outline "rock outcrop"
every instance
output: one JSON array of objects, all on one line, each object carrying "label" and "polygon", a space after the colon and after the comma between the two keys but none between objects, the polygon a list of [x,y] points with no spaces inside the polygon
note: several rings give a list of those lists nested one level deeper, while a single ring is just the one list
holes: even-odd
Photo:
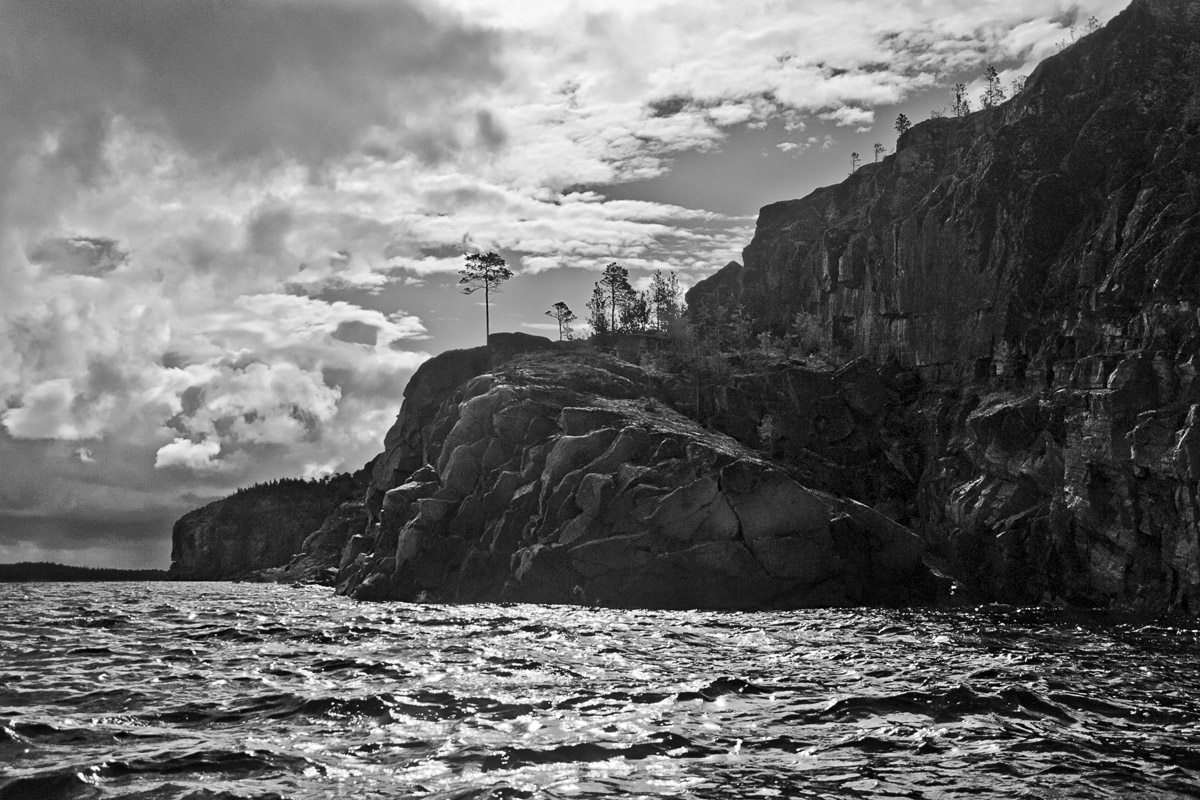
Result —
[{"label": "rock outcrop", "polygon": [[[339,527],[336,519],[352,515],[356,503],[360,509],[369,471],[365,469],[354,475],[344,475],[330,481],[291,480],[251,487],[186,514],[176,522],[172,534],[172,560],[169,577],[179,580],[272,579],[279,580],[333,580],[323,572],[335,563],[351,532],[343,525]],[[359,531],[367,516],[361,510],[351,527]],[[286,569],[295,562],[296,569]]]},{"label": "rock outcrop", "polygon": [[862,167],[844,183],[764,208],[742,266],[733,264],[688,293],[691,305],[741,303],[759,330],[782,336],[802,328],[819,333],[824,351],[903,365],[923,378],[924,393],[897,414],[919,454],[914,526],[976,598],[1020,602],[1048,600],[1160,610],[1200,611],[1200,534],[1195,443],[1200,387],[1194,382],[1200,342],[1200,5],[1184,0],[1135,0],[1114,21],[1039,66],[1015,99],[961,118],[932,119],[901,135],[895,155]]},{"label": "rock outcrop", "polygon": [[588,352],[546,353],[516,358],[456,386],[468,365],[482,366],[486,354],[458,350],[433,359],[415,376],[371,489],[372,524],[343,554],[339,589],[356,597],[461,601],[501,600],[669,608],[769,608],[924,601],[932,598],[933,580],[921,561],[923,546],[911,532],[862,504],[805,487],[786,468],[726,436],[707,430],[673,409],[659,382],[641,369],[610,356]]}]

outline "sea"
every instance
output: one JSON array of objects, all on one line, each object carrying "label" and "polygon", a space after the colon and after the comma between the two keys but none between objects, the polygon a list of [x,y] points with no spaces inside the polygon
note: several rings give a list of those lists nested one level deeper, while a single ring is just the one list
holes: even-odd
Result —
[{"label": "sea", "polygon": [[38,583],[0,585],[0,800],[382,798],[1200,798],[1200,629],[1195,621],[1125,620],[1051,608],[840,609],[753,613],[676,612],[523,605],[437,605],[351,602],[325,588],[254,584],[164,583]]}]

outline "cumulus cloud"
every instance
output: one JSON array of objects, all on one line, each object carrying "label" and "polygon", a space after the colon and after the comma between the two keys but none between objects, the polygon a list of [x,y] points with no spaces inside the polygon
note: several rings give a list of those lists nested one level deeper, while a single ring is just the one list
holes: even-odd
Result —
[{"label": "cumulus cloud", "polygon": [[155,468],[183,467],[190,470],[203,472],[218,469],[220,465],[214,460],[220,451],[220,444],[215,441],[202,441],[196,442],[182,438],[178,438],[159,448],[155,456]]},{"label": "cumulus cloud", "polygon": [[855,127],[861,131],[869,130],[874,123],[874,112],[866,109],[845,106],[834,110],[820,113],[819,118],[832,122],[840,127]]}]

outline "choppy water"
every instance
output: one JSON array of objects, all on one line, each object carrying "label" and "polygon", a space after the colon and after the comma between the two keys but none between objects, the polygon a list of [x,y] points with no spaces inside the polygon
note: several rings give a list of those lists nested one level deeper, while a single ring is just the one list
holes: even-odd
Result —
[{"label": "choppy water", "polygon": [[20,798],[447,798],[708,797],[1101,798],[1200,797],[1200,634],[1194,626],[1104,624],[1049,611],[995,608],[957,611],[842,610],[744,614],[641,612],[526,606],[427,606],[353,603],[318,589],[226,584],[0,584],[0,800]]}]

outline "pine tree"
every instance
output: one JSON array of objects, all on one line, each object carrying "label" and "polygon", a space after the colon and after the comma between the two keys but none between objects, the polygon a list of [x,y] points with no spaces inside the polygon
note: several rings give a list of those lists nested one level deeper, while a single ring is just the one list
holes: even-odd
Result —
[{"label": "pine tree", "polygon": [[661,271],[656,271],[652,277],[649,295],[649,299],[656,329],[660,331],[666,331],[672,322],[680,317],[682,313],[681,291],[676,273],[672,272],[669,277],[664,277]]},{"label": "pine tree", "polygon": [[898,134],[902,136],[910,129],[912,125],[909,119],[905,114],[902,113],[897,116],[894,127]]},{"label": "pine tree", "polygon": [[989,66],[984,75],[985,89],[982,99],[983,107],[990,108],[999,105],[1005,100],[1005,91],[1003,87],[999,76],[994,66]]},{"label": "pine tree", "polygon": [[608,330],[615,332],[618,328],[618,321],[622,308],[629,303],[635,294],[628,280],[628,271],[614,262],[610,262],[606,267],[603,275],[597,286],[601,287],[606,296],[610,317]]},{"label": "pine tree", "polygon": [[608,309],[609,305],[608,298],[604,288],[597,282],[594,287],[591,299],[586,304],[589,311],[588,323],[596,335],[603,335],[611,331]]},{"label": "pine tree", "polygon": [[886,149],[883,145],[879,143],[875,143],[873,147],[874,147],[874,161],[878,162],[880,155],[884,153]]},{"label": "pine tree", "polygon": [[966,86],[962,83],[957,83],[953,90],[953,94],[952,113],[959,118],[965,117],[971,113],[971,106],[970,99],[966,91]]},{"label": "pine tree", "polygon": [[459,271],[461,276],[459,283],[464,294],[471,294],[481,289],[485,292],[485,342],[490,340],[490,298],[492,294],[498,293],[500,284],[514,275],[507,267],[505,260],[493,251],[483,254],[467,254],[465,267]]},{"label": "pine tree", "polygon": [[555,303],[551,309],[544,313],[555,318],[558,324],[559,341],[564,340],[564,334],[567,339],[571,338],[571,332],[570,323],[576,320],[576,316],[565,303],[560,301]]},{"label": "pine tree", "polygon": [[620,317],[623,331],[644,331],[650,327],[650,304],[646,293],[639,293],[631,290],[620,310]]}]

